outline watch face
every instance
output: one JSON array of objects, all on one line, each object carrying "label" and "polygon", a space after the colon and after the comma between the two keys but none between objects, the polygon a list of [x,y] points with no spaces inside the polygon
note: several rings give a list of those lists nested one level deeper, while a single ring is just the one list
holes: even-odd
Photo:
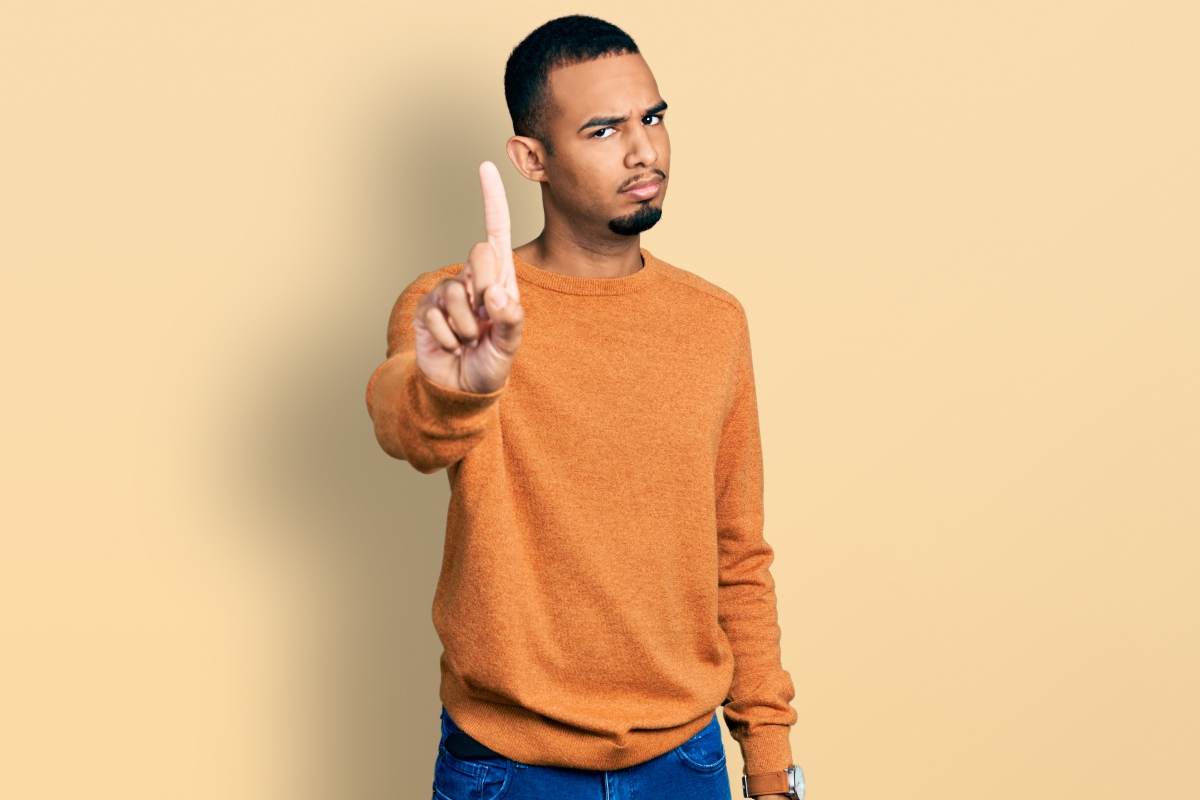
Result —
[{"label": "watch face", "polygon": [[799,766],[794,766],[789,769],[791,786],[791,794],[798,800],[803,800],[805,793],[805,782],[802,770]]}]

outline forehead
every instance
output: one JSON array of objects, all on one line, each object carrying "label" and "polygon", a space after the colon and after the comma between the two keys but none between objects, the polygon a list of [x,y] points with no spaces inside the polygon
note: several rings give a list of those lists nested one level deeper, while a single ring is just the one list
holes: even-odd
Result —
[{"label": "forehead", "polygon": [[549,88],[559,117],[565,122],[578,125],[596,116],[620,116],[632,111],[640,111],[653,106],[661,100],[656,82],[650,69],[640,54],[621,54],[556,68],[549,74]]}]

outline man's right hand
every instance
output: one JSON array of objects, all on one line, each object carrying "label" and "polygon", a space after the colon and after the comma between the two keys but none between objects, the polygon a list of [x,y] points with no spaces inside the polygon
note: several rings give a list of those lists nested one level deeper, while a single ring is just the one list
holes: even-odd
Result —
[{"label": "man's right hand", "polygon": [[480,177],[484,201],[486,240],[473,246],[463,270],[453,279],[444,280],[422,297],[414,312],[416,362],[421,371],[433,382],[449,389],[480,394],[492,393],[502,387],[507,379],[520,342],[523,316],[512,257],[509,211],[503,184],[496,166],[489,161],[480,165]]}]

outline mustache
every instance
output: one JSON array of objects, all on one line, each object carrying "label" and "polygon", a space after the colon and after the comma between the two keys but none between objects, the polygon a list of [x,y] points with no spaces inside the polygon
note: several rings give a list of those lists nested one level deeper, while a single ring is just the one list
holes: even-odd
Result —
[{"label": "mustache", "polygon": [[[622,183],[617,192],[623,191],[627,188],[641,182],[643,182],[649,178],[649,175],[639,175],[631,178]],[[657,175],[664,181],[667,177],[666,173],[660,169],[653,169],[650,173]]]}]

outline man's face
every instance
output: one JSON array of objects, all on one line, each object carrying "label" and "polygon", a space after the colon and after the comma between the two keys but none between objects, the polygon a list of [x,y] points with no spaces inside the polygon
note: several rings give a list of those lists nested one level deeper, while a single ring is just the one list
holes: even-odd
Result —
[{"label": "man's face", "polygon": [[663,117],[666,107],[649,67],[640,54],[624,54],[554,69],[550,74],[549,87],[553,105],[550,116],[549,134],[554,154],[546,159],[547,188],[556,207],[577,225],[608,235],[633,235],[651,227],[659,218],[668,182],[670,162],[670,143]]}]

